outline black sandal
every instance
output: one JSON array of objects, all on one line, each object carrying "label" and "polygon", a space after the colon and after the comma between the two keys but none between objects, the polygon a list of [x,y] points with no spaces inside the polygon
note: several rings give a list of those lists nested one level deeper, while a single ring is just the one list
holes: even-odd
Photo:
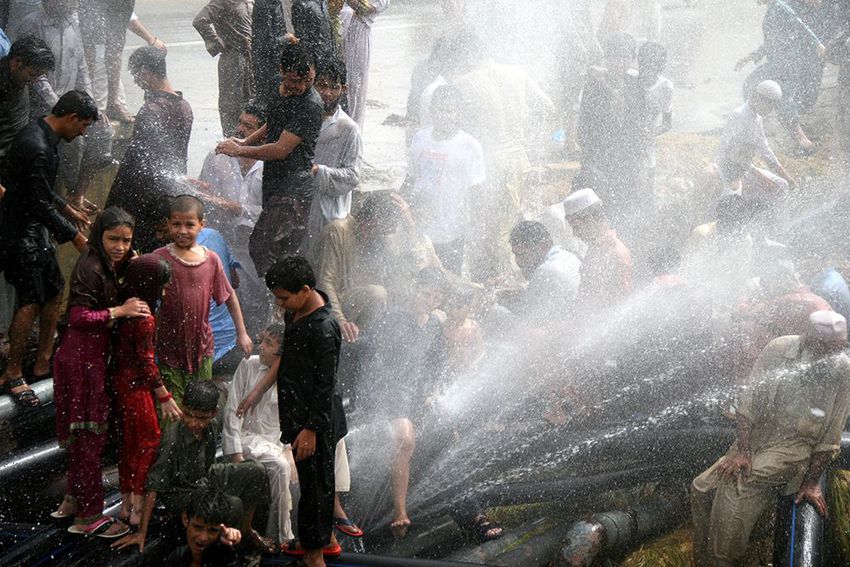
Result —
[{"label": "black sandal", "polygon": [[[504,534],[503,529],[498,523],[491,521],[485,514],[480,514],[474,518],[467,529],[469,533],[477,538],[482,543],[501,538]],[[497,533],[494,534],[488,533],[497,529]]]},{"label": "black sandal", "polygon": [[24,378],[21,377],[16,379],[10,379],[0,385],[0,395],[8,395],[14,398],[16,403],[25,408],[35,408],[40,406],[41,402],[35,393],[31,388],[16,393],[12,393],[11,389],[28,385]]}]

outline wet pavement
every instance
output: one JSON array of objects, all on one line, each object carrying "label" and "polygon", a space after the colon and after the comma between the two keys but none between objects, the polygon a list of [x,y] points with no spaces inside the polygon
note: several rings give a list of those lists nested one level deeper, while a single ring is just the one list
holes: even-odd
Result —
[{"label": "wet pavement", "polygon": [[[668,74],[677,86],[674,105],[674,130],[699,132],[722,127],[726,113],[741,102],[740,86],[747,74],[733,72],[734,62],[757,47],[761,40],[761,15],[765,9],[752,0],[705,0],[688,8],[679,0],[663,0],[663,40],[669,52]],[[383,174],[367,176],[373,188],[398,186],[404,173],[406,147],[403,127],[382,124],[391,115],[404,115],[412,67],[427,56],[433,39],[450,25],[436,0],[395,1],[390,9],[379,17],[373,29],[373,57],[367,121],[364,131],[365,162]],[[206,0],[137,0],[137,13],[145,25],[169,47],[169,74],[174,87],[182,91],[195,110],[195,120],[189,151],[189,174],[197,175],[206,154],[221,137],[217,109],[217,75],[215,59],[209,57],[190,22]],[[125,84],[131,109],[139,108],[143,96],[125,70]],[[126,55],[143,42],[130,34]],[[604,0],[594,0],[595,17],[599,18]],[[494,0],[477,0],[498,5]]]}]

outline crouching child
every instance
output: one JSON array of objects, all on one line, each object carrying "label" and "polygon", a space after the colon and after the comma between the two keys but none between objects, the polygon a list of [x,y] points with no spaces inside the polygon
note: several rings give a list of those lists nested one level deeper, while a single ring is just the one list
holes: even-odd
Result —
[{"label": "crouching child", "polygon": [[231,513],[231,507],[228,499],[219,489],[201,488],[192,493],[181,516],[182,522],[186,530],[187,544],[176,548],[166,558],[165,565],[190,567],[196,565],[222,567],[237,567],[240,563],[233,547],[241,541],[241,531],[226,525]]}]

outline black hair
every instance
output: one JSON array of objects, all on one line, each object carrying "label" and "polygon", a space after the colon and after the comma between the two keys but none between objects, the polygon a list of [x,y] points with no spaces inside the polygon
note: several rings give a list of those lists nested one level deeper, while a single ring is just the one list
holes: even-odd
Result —
[{"label": "black hair", "polygon": [[73,114],[76,114],[79,119],[97,121],[99,117],[97,105],[93,98],[86,92],[78,90],[71,90],[62,95],[51,110],[51,114],[57,117],[61,117]]},{"label": "black hair", "polygon": [[13,59],[18,59],[22,62],[24,66],[40,70],[52,71],[55,67],[55,59],[51,50],[44,40],[33,35],[27,35],[20,38],[12,44],[7,58],[10,62]]},{"label": "black hair", "polygon": [[197,379],[192,381],[187,386],[182,401],[184,407],[191,410],[207,412],[216,411],[218,406],[220,394],[217,385],[211,380]]},{"label": "black hair", "polygon": [[544,244],[551,248],[552,244],[552,238],[545,226],[541,223],[536,221],[520,221],[513,229],[510,235],[510,241],[511,245],[535,245]]},{"label": "black hair", "polygon": [[171,280],[173,275],[171,264],[160,256],[151,253],[142,255],[130,261],[124,273],[123,284],[120,289],[118,299],[123,302],[132,297],[138,298],[147,303],[152,309],[161,301],[163,289]]},{"label": "black hair", "polygon": [[648,66],[661,70],[665,67],[667,60],[667,49],[661,44],[656,42],[648,41],[640,46],[637,53],[638,64],[640,68]]},{"label": "black hair", "polygon": [[299,77],[306,77],[309,73],[311,67],[315,68],[315,63],[312,56],[302,44],[290,44],[288,43],[283,46],[280,59],[280,65],[283,73],[292,72],[296,73]]},{"label": "black hair", "polygon": [[321,76],[327,77],[334,81],[338,81],[340,85],[346,86],[347,82],[347,72],[345,64],[340,58],[335,56],[322,60],[317,64],[316,73],[317,78]]},{"label": "black hair", "polygon": [[636,41],[632,35],[624,32],[619,32],[610,36],[605,43],[604,50],[605,57],[615,57],[620,56],[634,58],[637,46]]},{"label": "black hair", "polygon": [[223,492],[214,488],[205,487],[193,491],[190,495],[184,512],[190,521],[193,518],[201,518],[208,524],[216,525],[228,523],[231,510],[230,502]]},{"label": "black hair", "polygon": [[313,270],[310,264],[303,256],[288,256],[277,262],[269,269],[265,276],[265,281],[267,286],[270,290],[281,289],[285,290],[291,293],[297,293],[305,286],[311,288],[315,288],[316,280]]},{"label": "black hair", "polygon": [[[96,251],[105,266],[110,267],[112,264],[103,248],[103,235],[105,231],[114,229],[121,226],[127,226],[132,232],[135,228],[135,221],[133,217],[123,209],[119,207],[112,206],[105,209],[98,215],[91,227],[89,235],[88,245]],[[132,253],[128,250],[128,256]]]},{"label": "black hair", "polygon": [[169,217],[174,214],[190,214],[194,213],[197,217],[199,221],[203,221],[204,217],[204,204],[200,199],[192,195],[182,194],[172,199],[169,206]]},{"label": "black hair", "polygon": [[166,54],[161,50],[152,46],[146,46],[137,49],[129,56],[128,67],[131,73],[136,74],[145,69],[157,76],[163,78],[167,77]]},{"label": "black hair", "polygon": [[285,325],[278,323],[273,323],[265,328],[265,333],[269,335],[276,340],[282,345],[284,341]]},{"label": "black hair", "polygon": [[457,89],[450,85],[441,85],[433,91],[431,102],[431,109],[436,110],[453,110],[457,108],[460,95],[457,90]]},{"label": "black hair", "polygon": [[267,115],[265,107],[257,100],[249,100],[246,104],[243,110],[244,113],[252,115],[256,117],[258,121],[258,125],[261,126],[265,124]]},{"label": "black hair", "polygon": [[389,192],[385,191],[376,191],[371,193],[367,196],[354,216],[360,223],[384,223],[395,228],[401,220],[400,210],[391,197]]},{"label": "black hair", "polygon": [[445,274],[441,269],[434,267],[421,268],[414,277],[414,284],[420,287],[432,288],[444,290],[448,287],[448,281]]}]

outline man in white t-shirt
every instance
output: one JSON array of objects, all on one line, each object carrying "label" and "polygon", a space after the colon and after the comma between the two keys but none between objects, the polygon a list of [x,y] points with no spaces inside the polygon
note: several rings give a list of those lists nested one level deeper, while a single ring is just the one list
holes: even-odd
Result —
[{"label": "man in white t-shirt", "polygon": [[411,187],[409,191],[411,204],[425,233],[431,240],[444,267],[457,274],[461,274],[464,252],[464,240],[468,226],[467,203],[469,198],[486,179],[483,151],[480,143],[470,135],[458,128],[457,121],[458,95],[450,86],[441,86],[434,91],[431,104],[431,115],[434,126],[418,131],[412,140],[406,185]]}]

